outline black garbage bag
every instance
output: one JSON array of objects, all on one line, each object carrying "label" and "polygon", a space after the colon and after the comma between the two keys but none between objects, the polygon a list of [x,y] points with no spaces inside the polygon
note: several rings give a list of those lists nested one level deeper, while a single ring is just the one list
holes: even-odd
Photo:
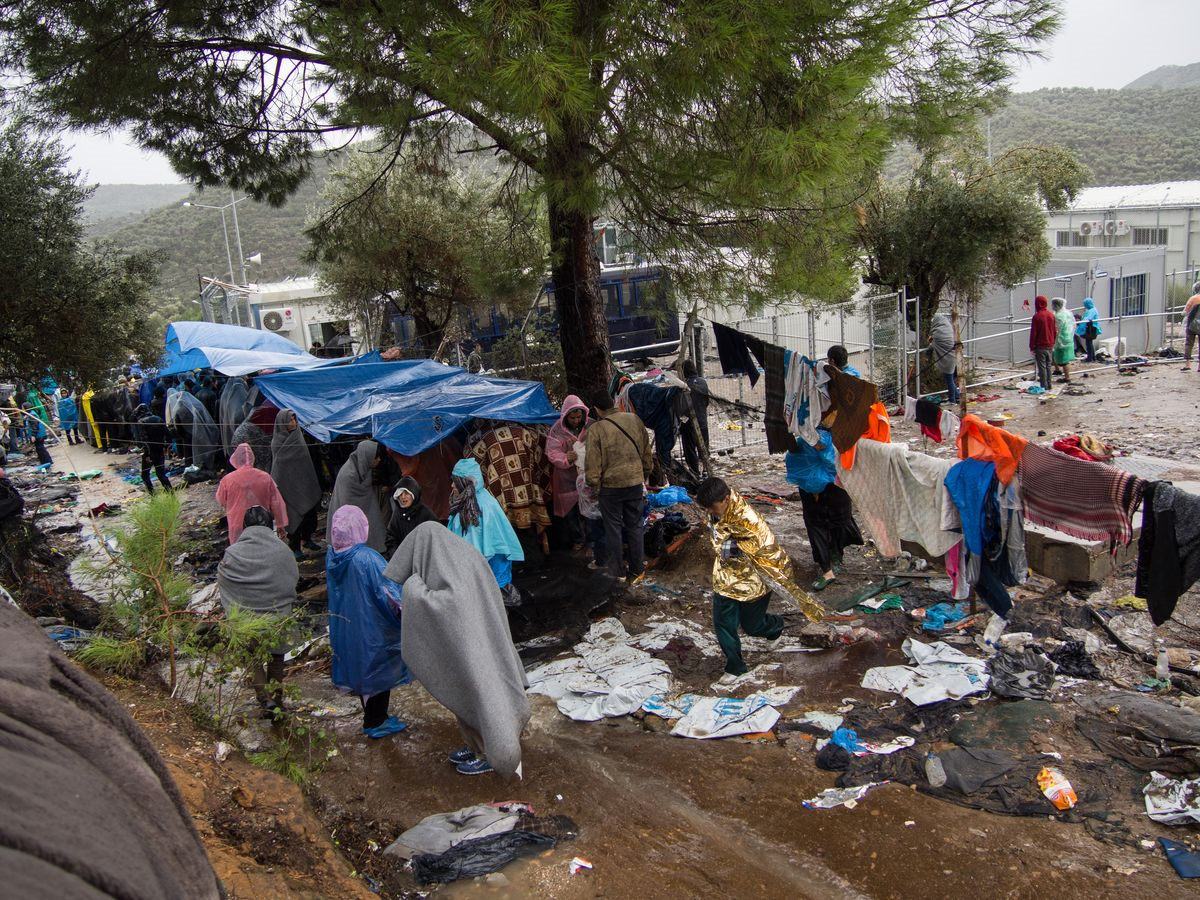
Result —
[{"label": "black garbage bag", "polygon": [[1054,683],[1055,666],[1046,655],[1034,647],[1026,647],[1018,651],[1002,650],[989,662],[990,688],[993,693],[1004,697],[1040,700],[1048,700]]},{"label": "black garbage bag", "polygon": [[518,858],[536,854],[555,847],[557,842],[553,837],[526,831],[516,830],[509,832],[462,842],[441,854],[423,854],[412,857],[414,875],[419,884],[448,883],[464,878],[471,878],[496,872]]},{"label": "black garbage bag", "polygon": [[1068,677],[1098,680],[1102,677],[1098,668],[1086,651],[1083,641],[1068,641],[1048,655],[1058,668],[1058,672]]}]

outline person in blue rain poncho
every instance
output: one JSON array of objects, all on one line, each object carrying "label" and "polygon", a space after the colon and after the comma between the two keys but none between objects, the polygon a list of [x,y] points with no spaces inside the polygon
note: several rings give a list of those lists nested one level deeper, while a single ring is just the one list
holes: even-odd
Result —
[{"label": "person in blue rain poncho", "polygon": [[506,605],[516,605],[521,601],[512,581],[512,562],[524,561],[524,554],[518,538],[500,505],[484,486],[482,472],[476,460],[469,458],[458,461],[452,470],[449,530],[477,548],[487,561],[505,598]]},{"label": "person in blue rain poncho", "polygon": [[368,738],[378,739],[403,731],[408,725],[388,712],[391,689],[412,680],[401,654],[401,587],[383,576],[386,559],[366,544],[369,528],[366,516],[357,506],[344,505],[335,512],[331,528],[331,543],[327,551],[326,571],[332,656],[331,681],[339,689],[358,696],[363,707],[363,732]]},{"label": "person in blue rain poncho", "polygon": [[1095,349],[1095,341],[1102,334],[1102,330],[1099,313],[1092,298],[1084,298],[1082,315],[1076,327],[1076,334],[1083,340],[1086,351],[1086,362],[1096,362]]},{"label": "person in blue rain poncho", "polygon": [[66,434],[69,445],[82,444],[83,440],[78,430],[79,422],[79,412],[78,405],[73,391],[67,388],[66,395],[58,401],[58,410],[60,429]]}]

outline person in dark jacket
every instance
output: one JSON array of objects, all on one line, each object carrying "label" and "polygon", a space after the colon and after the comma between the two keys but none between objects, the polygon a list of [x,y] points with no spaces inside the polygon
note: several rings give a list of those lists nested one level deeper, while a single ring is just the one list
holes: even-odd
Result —
[{"label": "person in dark jacket", "polygon": [[421,502],[421,487],[414,478],[406,476],[400,479],[390,502],[390,516],[386,534],[386,554],[389,559],[404,540],[416,527],[424,522],[438,522],[437,518],[431,510]]},{"label": "person in dark jacket", "polygon": [[1039,294],[1035,300],[1036,311],[1031,322],[1029,347],[1034,357],[1039,385],[1048,392],[1052,386],[1052,352],[1058,337],[1058,322],[1050,311],[1048,298]]},{"label": "person in dark jacket", "polygon": [[164,420],[143,404],[138,406],[134,413],[135,421],[134,430],[135,438],[142,450],[141,461],[141,474],[144,485],[149,494],[155,493],[149,474],[152,466],[162,487],[167,490],[171,490],[172,486],[166,474],[165,456],[170,440]]},{"label": "person in dark jacket", "polygon": [[203,376],[198,389],[195,394],[196,398],[202,403],[215,422],[219,421],[219,397],[213,386],[212,378],[209,376]]}]

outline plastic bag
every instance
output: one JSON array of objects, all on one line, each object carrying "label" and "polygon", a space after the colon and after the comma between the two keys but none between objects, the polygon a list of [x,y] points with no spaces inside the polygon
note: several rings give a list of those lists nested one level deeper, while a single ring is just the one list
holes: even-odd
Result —
[{"label": "plastic bag", "polygon": [[465,841],[438,855],[425,854],[414,856],[412,862],[414,875],[419,884],[448,883],[464,878],[472,878],[497,871],[518,858],[533,855],[556,846],[557,841],[553,837],[526,831],[515,830],[506,833]]},{"label": "plastic bag", "polygon": [[599,505],[598,492],[587,485],[585,474],[585,446],[583,442],[576,442],[573,447],[576,454],[576,467],[578,474],[576,483],[578,500],[578,507],[581,515],[590,520],[599,520],[601,516]]},{"label": "plastic bag", "polygon": [[691,498],[683,487],[677,485],[668,487],[656,492],[649,492],[648,497],[649,505],[653,508],[665,508],[680,503],[691,504]]}]

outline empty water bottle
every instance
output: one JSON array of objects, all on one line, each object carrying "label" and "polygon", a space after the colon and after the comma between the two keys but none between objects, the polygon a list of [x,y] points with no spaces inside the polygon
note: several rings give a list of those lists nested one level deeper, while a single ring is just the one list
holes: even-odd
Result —
[{"label": "empty water bottle", "polygon": [[1164,640],[1160,638],[1157,642],[1156,671],[1156,678],[1160,680],[1169,680],[1170,676],[1169,661],[1167,651]]},{"label": "empty water bottle", "polygon": [[942,762],[936,754],[928,752],[925,761],[925,773],[930,786],[937,788],[944,786],[946,782],[947,778]]}]

